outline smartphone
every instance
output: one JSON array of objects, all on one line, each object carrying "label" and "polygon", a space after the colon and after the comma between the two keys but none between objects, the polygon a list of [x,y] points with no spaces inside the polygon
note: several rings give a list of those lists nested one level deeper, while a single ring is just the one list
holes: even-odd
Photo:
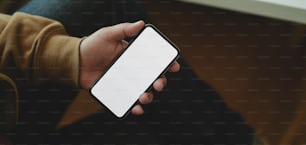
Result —
[{"label": "smartphone", "polygon": [[154,26],[150,24],[146,24],[139,34],[131,41],[127,47],[112,64],[102,76],[98,79],[90,90],[90,93],[101,103],[117,117],[120,118],[124,117],[138,100],[141,94],[147,91],[152,86],[153,82],[161,76],[179,56],[179,49],[164,35]]}]

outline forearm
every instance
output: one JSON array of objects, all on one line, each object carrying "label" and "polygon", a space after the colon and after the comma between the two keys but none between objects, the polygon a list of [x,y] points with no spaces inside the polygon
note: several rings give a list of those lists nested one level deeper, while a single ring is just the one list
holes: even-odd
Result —
[{"label": "forearm", "polygon": [[57,82],[77,87],[79,79],[79,51],[80,39],[68,36],[65,31],[63,26],[59,23],[55,21],[41,17],[28,15],[21,13],[17,13],[12,16],[2,15],[0,17],[0,32],[1,30],[0,39],[0,72],[5,74],[12,78],[15,82],[21,79],[31,83],[40,83],[46,81],[50,81]]}]

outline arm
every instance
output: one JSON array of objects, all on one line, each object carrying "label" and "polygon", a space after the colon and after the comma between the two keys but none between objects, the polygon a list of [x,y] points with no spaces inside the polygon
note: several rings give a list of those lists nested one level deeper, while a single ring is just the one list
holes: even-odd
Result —
[{"label": "arm", "polygon": [[14,127],[18,118],[18,93],[17,89],[19,83],[41,83],[47,80],[51,80],[73,86],[78,86],[79,72],[79,45],[81,40],[79,38],[69,37],[66,34],[63,27],[60,23],[41,17],[27,15],[22,13],[17,13],[11,16],[0,14],[0,101],[0,121],[5,123],[0,125],[0,131]]},{"label": "arm", "polygon": [[45,81],[54,81],[77,87],[79,78],[79,47],[81,40],[78,38],[71,37],[66,34],[63,26],[58,22],[48,19],[36,16],[32,16],[21,13],[17,13],[12,16],[1,15],[0,19],[0,53],[1,57],[0,62],[0,72],[7,75],[18,84],[20,80],[26,80],[26,83],[30,82],[41,83]]}]

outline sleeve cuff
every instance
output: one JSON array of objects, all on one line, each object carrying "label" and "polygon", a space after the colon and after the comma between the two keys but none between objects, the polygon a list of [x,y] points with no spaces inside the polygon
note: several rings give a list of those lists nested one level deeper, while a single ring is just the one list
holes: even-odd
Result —
[{"label": "sleeve cuff", "polygon": [[[60,83],[75,87],[79,87],[79,47],[82,39],[74,37],[68,36],[65,34],[53,32],[49,35],[45,35],[44,40],[40,40],[43,42],[43,45],[37,45],[45,49],[37,49],[39,50],[34,57],[36,57],[34,64],[34,71],[36,75],[34,75],[39,82],[44,81],[60,82]],[[61,29],[58,30],[61,31]]]}]

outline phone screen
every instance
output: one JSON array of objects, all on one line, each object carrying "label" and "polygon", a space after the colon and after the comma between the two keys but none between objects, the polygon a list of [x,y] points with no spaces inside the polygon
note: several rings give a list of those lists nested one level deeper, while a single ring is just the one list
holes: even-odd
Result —
[{"label": "phone screen", "polygon": [[179,55],[179,51],[177,47],[172,43],[159,31],[152,25],[146,25],[145,27],[138,35],[128,46],[125,50],[118,58],[102,76],[93,86],[90,91],[92,95],[96,98],[115,115],[120,118],[124,116],[135,103],[139,99],[140,95],[150,88],[154,81],[167,70],[171,63],[177,59]]}]

